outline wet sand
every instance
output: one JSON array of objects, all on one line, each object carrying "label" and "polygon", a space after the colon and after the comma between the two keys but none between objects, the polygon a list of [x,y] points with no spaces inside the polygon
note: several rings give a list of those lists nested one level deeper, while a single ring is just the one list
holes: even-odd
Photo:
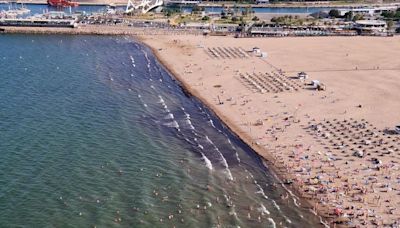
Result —
[{"label": "wet sand", "polygon": [[[140,39],[152,48],[161,61],[170,70],[189,92],[204,102],[237,134],[271,164],[287,185],[309,201],[315,211],[332,221],[339,223],[351,221],[350,225],[370,226],[396,223],[400,216],[397,206],[400,202],[399,167],[400,136],[389,130],[400,123],[400,72],[400,37],[381,38],[371,37],[262,38],[237,39],[230,37],[208,37],[189,35],[159,37],[142,35]],[[326,86],[326,91],[317,91],[305,85],[312,80],[318,80]],[[268,55],[263,59],[258,55],[250,52],[255,45]],[[304,81],[294,78],[300,70],[308,73],[309,78]]]}]

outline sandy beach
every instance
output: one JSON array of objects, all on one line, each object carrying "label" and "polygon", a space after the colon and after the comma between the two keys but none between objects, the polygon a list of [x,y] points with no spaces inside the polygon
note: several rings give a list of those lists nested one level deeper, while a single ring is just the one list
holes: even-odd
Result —
[{"label": "sandy beach", "polygon": [[[153,48],[154,52],[190,93],[197,97],[209,106],[230,128],[259,153],[284,181],[286,186],[310,201],[310,208],[330,221],[331,226],[342,224],[349,226],[370,227],[397,224],[400,219],[400,212],[398,206],[400,202],[400,175],[399,166],[400,136],[391,131],[400,122],[400,37],[352,37],[262,38],[236,39],[232,37],[206,37],[198,35],[163,36],[159,37],[142,35],[139,39]],[[317,80],[326,86],[326,91],[318,91],[307,85],[311,80]],[[304,80],[296,79],[297,73],[302,71],[308,73],[308,79]],[[251,52],[257,46],[265,56]]]}]

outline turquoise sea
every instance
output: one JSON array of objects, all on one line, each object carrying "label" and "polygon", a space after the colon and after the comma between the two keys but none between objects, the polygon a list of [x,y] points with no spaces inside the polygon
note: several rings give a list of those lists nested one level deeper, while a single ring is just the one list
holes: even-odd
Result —
[{"label": "turquoise sea", "polygon": [[291,197],[287,200],[281,199],[281,194],[287,195],[286,191],[255,153],[230,132],[209,110],[194,98],[184,94],[179,85],[157,61],[149,49],[127,37],[20,35],[0,35],[0,227],[316,227],[321,226],[318,218],[307,210],[297,206],[298,199]]}]

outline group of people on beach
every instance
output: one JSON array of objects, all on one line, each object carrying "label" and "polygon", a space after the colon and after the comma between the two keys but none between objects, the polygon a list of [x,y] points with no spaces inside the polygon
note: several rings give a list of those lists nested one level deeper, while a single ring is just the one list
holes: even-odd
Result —
[{"label": "group of people on beach", "polygon": [[[272,150],[277,163],[290,177],[299,194],[315,202],[312,210],[332,220],[332,225],[341,224],[354,227],[377,226],[384,226],[397,227],[399,223],[399,212],[396,205],[400,202],[398,195],[400,195],[400,176],[398,172],[400,159],[396,154],[400,149],[400,136],[386,134],[374,127],[365,120],[360,121],[352,120],[341,121],[335,120],[310,124],[307,130],[310,135],[320,142],[326,152],[322,152],[321,147],[305,143],[304,142],[284,148],[280,147],[276,150]],[[277,132],[273,129],[269,132],[273,139]],[[282,155],[282,150],[287,151]]]}]

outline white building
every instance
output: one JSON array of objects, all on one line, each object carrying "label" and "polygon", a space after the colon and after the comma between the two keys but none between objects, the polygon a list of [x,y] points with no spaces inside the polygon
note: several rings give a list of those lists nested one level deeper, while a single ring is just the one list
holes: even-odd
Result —
[{"label": "white building", "polygon": [[372,16],[375,14],[379,14],[383,12],[391,11],[395,11],[397,8],[397,6],[382,6],[382,7],[364,8],[352,8],[342,9],[338,9],[340,15],[343,16],[348,12],[353,12],[353,14],[357,14],[368,15]]},{"label": "white building", "polygon": [[385,21],[379,20],[360,20],[355,22],[355,28],[360,31],[365,32],[386,32],[387,30],[387,25]]}]

